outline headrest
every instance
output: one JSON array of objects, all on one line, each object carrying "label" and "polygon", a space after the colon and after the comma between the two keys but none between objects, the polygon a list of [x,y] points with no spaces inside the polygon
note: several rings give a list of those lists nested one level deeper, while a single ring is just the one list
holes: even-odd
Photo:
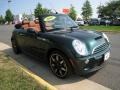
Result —
[{"label": "headrest", "polygon": [[36,25],[34,21],[30,21],[29,23],[29,27],[35,27]]},{"label": "headrest", "polygon": [[29,24],[29,21],[25,20],[22,21],[23,26],[25,24]]},{"label": "headrest", "polygon": [[39,24],[39,20],[35,20],[33,21],[37,24]]}]

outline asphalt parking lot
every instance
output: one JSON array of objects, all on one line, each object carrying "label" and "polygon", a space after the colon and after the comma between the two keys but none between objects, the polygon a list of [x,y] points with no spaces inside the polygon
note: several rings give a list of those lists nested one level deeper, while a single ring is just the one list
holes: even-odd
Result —
[{"label": "asphalt parking lot", "polygon": [[[7,50],[5,50],[5,52],[12,56],[15,60],[33,72],[47,81],[53,85],[57,86],[72,85],[73,87],[76,86],[76,87],[79,86],[80,82],[85,79],[87,79],[94,82],[111,89],[114,90],[120,90],[120,33],[107,33],[108,37],[109,36],[111,44],[112,44],[111,52],[111,56],[109,60],[108,61],[107,65],[102,69],[94,74],[88,77],[83,77],[74,75],[67,79],[63,80],[56,78],[51,72],[49,68],[45,63],[41,62],[40,61],[30,57],[22,54],[17,56],[13,53],[11,48]],[[0,26],[0,42],[4,43],[10,46],[11,46],[10,40],[13,28],[15,28],[11,25],[2,25],[4,26]]]}]

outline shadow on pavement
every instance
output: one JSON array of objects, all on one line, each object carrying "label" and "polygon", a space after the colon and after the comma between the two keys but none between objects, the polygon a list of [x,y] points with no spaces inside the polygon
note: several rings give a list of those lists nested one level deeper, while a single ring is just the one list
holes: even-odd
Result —
[{"label": "shadow on pavement", "polygon": [[84,80],[84,78],[80,76],[76,75],[71,75],[69,78],[65,79],[60,79],[53,75],[48,65],[49,64],[47,64],[44,62],[42,61],[41,63],[41,60],[35,59],[34,58],[27,55],[21,54],[17,55],[16,56],[12,50],[12,48],[10,48],[3,51],[8,54],[10,56],[20,64],[29,70],[34,73],[38,76],[39,76],[48,82],[53,85],[59,85],[73,83],[80,82],[78,81]]}]

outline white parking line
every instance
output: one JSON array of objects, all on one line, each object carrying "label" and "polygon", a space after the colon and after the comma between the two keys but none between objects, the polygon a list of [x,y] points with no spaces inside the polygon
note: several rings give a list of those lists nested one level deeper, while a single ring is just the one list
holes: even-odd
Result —
[{"label": "white parking line", "polygon": [[[111,89],[97,83],[87,79],[83,79],[85,80],[82,80],[78,82],[71,83],[67,84],[55,85],[55,87],[56,87],[60,90],[111,90]],[[11,48],[11,47],[5,44],[0,42],[0,51],[4,51],[10,48]],[[99,78],[99,77],[98,76],[98,78]]]}]

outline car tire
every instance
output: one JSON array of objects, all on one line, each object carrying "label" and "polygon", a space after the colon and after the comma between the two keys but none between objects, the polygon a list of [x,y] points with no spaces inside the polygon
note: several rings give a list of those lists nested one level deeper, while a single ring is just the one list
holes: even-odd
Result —
[{"label": "car tire", "polygon": [[67,57],[62,53],[58,51],[53,51],[49,56],[49,64],[52,71],[57,77],[62,79],[66,78],[70,76],[72,72],[71,64],[69,62]]},{"label": "car tire", "polygon": [[21,52],[20,48],[19,48],[17,43],[16,40],[12,40],[12,47],[15,54],[20,54]]}]

